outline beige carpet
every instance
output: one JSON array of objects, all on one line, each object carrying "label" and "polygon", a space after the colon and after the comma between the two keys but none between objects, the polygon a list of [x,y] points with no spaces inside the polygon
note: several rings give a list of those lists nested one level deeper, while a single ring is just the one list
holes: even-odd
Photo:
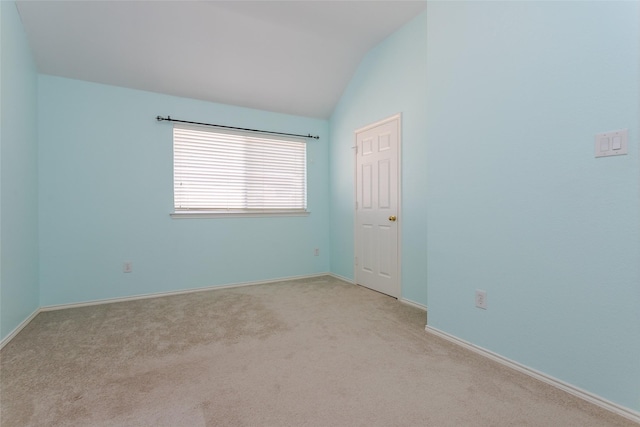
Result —
[{"label": "beige carpet", "polygon": [[0,352],[1,427],[20,426],[581,426],[638,426],[631,422],[424,332],[425,313],[381,294],[328,277],[315,278],[41,313]]}]

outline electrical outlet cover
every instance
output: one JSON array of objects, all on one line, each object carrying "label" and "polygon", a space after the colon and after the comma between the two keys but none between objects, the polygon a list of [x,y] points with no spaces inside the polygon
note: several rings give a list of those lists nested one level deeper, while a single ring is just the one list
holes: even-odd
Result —
[{"label": "electrical outlet cover", "polygon": [[486,297],[487,299],[486,291],[482,290],[476,290],[475,299],[475,306],[482,309],[487,309],[487,304]]}]

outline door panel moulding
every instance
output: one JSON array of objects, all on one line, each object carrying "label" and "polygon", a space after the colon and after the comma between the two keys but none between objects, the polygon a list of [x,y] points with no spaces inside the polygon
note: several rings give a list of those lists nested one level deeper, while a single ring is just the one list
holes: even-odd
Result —
[{"label": "door panel moulding", "polygon": [[[400,300],[402,296],[402,212],[402,113],[397,113],[393,115],[362,127],[355,130],[353,139],[354,157],[354,204],[355,208],[354,215],[354,246],[355,250],[354,259],[354,276],[353,283],[359,284],[358,271],[358,261],[361,262],[364,260],[358,260],[358,229],[357,218],[359,206],[357,202],[358,198],[358,134],[371,130],[391,122],[397,121],[397,157],[396,161],[397,175],[397,182],[396,186],[397,200],[396,212],[393,221],[397,218],[401,219],[395,223],[397,232],[396,249],[397,253],[396,268],[397,295],[393,296]],[[415,305],[420,307],[420,304]]]}]

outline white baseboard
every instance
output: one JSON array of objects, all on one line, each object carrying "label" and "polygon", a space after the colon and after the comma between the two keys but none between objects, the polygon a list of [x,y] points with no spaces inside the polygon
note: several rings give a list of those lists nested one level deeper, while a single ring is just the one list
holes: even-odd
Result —
[{"label": "white baseboard", "polygon": [[352,279],[347,278],[334,273],[327,273],[327,275],[328,275],[342,281],[346,282],[350,284],[355,284],[354,280]]},{"label": "white baseboard", "polygon": [[417,308],[422,310],[426,312],[427,311],[427,307],[424,305],[408,299],[404,298],[399,298],[398,301],[400,301],[400,302]]},{"label": "white baseboard", "polygon": [[5,337],[0,341],[0,350],[7,344],[23,329],[42,311],[38,308],[29,316],[25,319],[12,331]]},{"label": "white baseboard", "polygon": [[41,312],[52,311],[65,309],[122,302],[163,297],[216,290],[264,284],[277,282],[297,280],[331,275],[328,273],[318,273],[318,274],[294,276],[257,281],[245,282],[241,282],[223,285],[216,285],[199,288],[193,288],[181,290],[136,295],[132,296],[96,300],[67,304],[52,305],[40,307]]},{"label": "white baseboard", "polygon": [[[408,299],[400,297],[398,300],[400,302],[420,309],[424,311],[427,311],[427,307],[424,305]],[[328,273],[327,275],[331,276],[339,280],[346,282],[350,284],[355,284],[355,281],[351,279],[338,275],[334,273]]]},{"label": "white baseboard", "polygon": [[509,359],[498,354],[483,348],[427,325],[424,329],[428,332],[461,346],[510,368],[530,376],[538,380],[553,386],[609,411],[635,422],[640,423],[640,413],[615,403],[575,386]]},{"label": "white baseboard", "polygon": [[330,273],[319,273],[317,274],[285,277],[260,281],[243,282],[225,285],[204,287],[205,288],[195,288],[183,290],[155,293],[116,298],[95,300],[66,304],[44,306],[40,307],[18,325],[13,331],[0,341],[0,350],[7,344],[25,327],[41,312],[60,310],[64,309],[106,304],[129,301],[162,297],[176,295],[214,290],[263,284],[283,281],[287,281],[317,277],[328,276]]}]

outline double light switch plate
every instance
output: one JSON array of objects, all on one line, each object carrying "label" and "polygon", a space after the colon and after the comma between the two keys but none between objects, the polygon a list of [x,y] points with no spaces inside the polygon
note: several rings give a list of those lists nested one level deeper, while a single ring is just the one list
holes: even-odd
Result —
[{"label": "double light switch plate", "polygon": [[622,155],[626,155],[628,151],[628,129],[620,130],[597,134],[595,138],[595,157],[601,157]]}]

